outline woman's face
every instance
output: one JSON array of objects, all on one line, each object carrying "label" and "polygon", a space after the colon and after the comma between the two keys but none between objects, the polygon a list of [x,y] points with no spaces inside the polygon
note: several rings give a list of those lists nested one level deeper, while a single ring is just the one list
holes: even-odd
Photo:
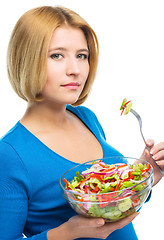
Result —
[{"label": "woman's face", "polygon": [[50,44],[48,53],[47,70],[47,81],[43,89],[42,95],[44,99],[59,104],[72,104],[76,102],[83,89],[89,73],[89,64],[88,60],[89,52],[86,39],[84,34],[81,29],[65,26],[59,27],[54,31]]}]

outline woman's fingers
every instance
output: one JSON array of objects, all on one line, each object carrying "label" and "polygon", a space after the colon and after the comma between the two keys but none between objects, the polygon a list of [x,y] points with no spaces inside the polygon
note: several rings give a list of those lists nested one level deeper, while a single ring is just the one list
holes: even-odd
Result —
[{"label": "woman's fingers", "polygon": [[146,144],[150,149],[153,148],[154,144],[154,140],[152,139],[148,139],[146,142]]},{"label": "woman's fingers", "polygon": [[164,173],[164,160],[159,160],[161,161],[156,161],[157,164]]},{"label": "woman's fingers", "polygon": [[142,159],[148,162],[152,165],[154,174],[154,186],[160,181],[162,177],[162,173],[161,173],[159,165],[157,163],[153,158],[153,157],[148,150],[149,149],[145,149],[143,155],[142,153],[141,159]]},{"label": "woman's fingers", "polygon": [[130,223],[138,214],[139,213],[135,213],[121,220],[111,223],[105,223],[105,220],[101,218],[88,218],[80,216],[77,215],[68,220],[70,230],[73,231],[73,237],[76,238],[98,238],[105,239],[114,231],[118,229],[122,228],[126,225]]},{"label": "woman's fingers", "polygon": [[79,226],[83,228],[88,227],[99,227],[104,225],[105,224],[105,220],[102,218],[88,218],[81,216],[77,215],[73,217],[68,220],[74,225]]},{"label": "woman's fingers", "polygon": [[150,152],[153,156],[154,156],[160,152],[161,152],[160,158],[163,157],[164,159],[164,142],[161,142],[153,146]]},{"label": "woman's fingers", "polygon": [[102,226],[105,228],[106,227],[107,229],[108,225],[109,224],[110,228],[115,230],[112,231],[123,228],[125,226],[135,219],[135,217],[139,215],[138,211],[137,213],[136,211],[135,213],[123,219],[113,223],[106,223],[106,225]]},{"label": "woman's fingers", "polygon": [[161,142],[157,144],[152,147],[150,153],[151,154],[153,159],[155,160],[157,164],[161,169],[163,172],[164,170],[164,142]]},{"label": "woman's fingers", "polygon": [[111,223],[107,223],[103,226],[99,228],[97,228],[96,233],[98,238],[105,239],[114,231],[118,229],[120,229],[127,225],[128,224],[132,221],[134,220],[134,218],[140,213],[135,213],[121,220]]},{"label": "woman's fingers", "polygon": [[162,160],[164,160],[164,150],[162,150],[153,155],[153,159],[157,161]]}]

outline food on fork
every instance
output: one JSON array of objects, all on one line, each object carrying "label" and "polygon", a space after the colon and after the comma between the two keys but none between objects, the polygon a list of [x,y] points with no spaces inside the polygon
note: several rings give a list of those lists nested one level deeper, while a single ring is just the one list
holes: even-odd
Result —
[{"label": "food on fork", "polygon": [[132,103],[131,100],[129,101],[128,102],[126,98],[124,98],[120,108],[121,111],[122,109],[121,114],[121,116],[124,112],[124,115],[128,114],[130,111],[132,107]]}]

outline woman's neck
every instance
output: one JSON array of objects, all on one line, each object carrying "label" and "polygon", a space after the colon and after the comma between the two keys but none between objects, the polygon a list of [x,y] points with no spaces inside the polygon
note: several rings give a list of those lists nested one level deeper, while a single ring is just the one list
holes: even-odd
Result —
[{"label": "woman's neck", "polygon": [[41,126],[45,128],[45,127],[48,128],[51,126],[61,127],[65,126],[68,122],[70,115],[68,111],[66,111],[66,105],[62,105],[62,106],[59,105],[55,106],[57,105],[48,104],[44,102],[36,102],[38,103],[33,103],[28,105],[27,109],[23,117],[20,121],[23,125],[27,126],[32,125],[33,125],[36,129],[38,125],[39,129]]}]

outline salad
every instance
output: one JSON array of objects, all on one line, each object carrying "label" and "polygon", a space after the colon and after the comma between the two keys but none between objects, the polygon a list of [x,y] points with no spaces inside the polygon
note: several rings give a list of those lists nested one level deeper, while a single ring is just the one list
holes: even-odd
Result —
[{"label": "salad", "polygon": [[122,116],[124,112],[124,115],[127,115],[130,111],[132,107],[132,103],[131,100],[129,101],[128,102],[126,98],[124,98],[120,108],[121,111],[122,109],[121,114]]},{"label": "salad", "polygon": [[68,181],[65,177],[64,180],[66,187],[67,193],[67,197],[72,199],[71,205],[74,209],[75,207],[77,212],[87,215],[95,217],[102,217],[111,221],[118,220],[124,217],[129,215],[135,211],[135,207],[140,207],[141,203],[143,203],[143,198],[145,199],[149,191],[142,192],[147,187],[147,183],[143,180],[147,179],[150,174],[150,170],[151,168],[150,164],[137,163],[133,165],[127,164],[107,164],[101,160],[92,163],[91,167],[84,171],[80,174],[77,170],[76,175],[72,181]]}]

